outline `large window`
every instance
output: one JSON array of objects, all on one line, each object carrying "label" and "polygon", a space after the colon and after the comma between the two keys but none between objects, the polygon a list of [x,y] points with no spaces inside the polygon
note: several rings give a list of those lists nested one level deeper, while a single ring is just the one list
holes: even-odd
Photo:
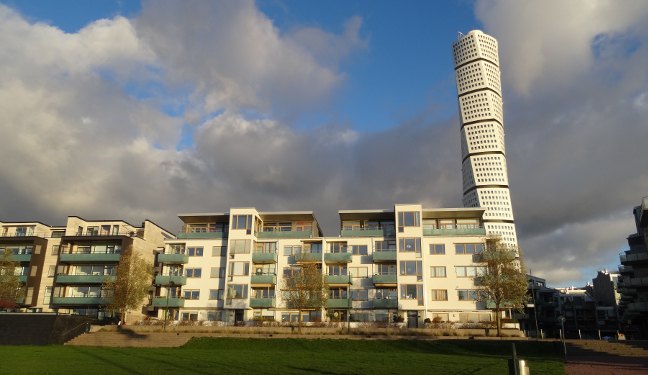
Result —
[{"label": "large window", "polygon": [[255,265],[254,266],[254,274],[257,275],[275,275],[276,273],[276,264],[257,264]]},{"label": "large window", "polygon": [[201,276],[201,268],[188,268],[186,269],[185,270],[186,276],[189,278],[200,278]]},{"label": "large window", "polygon": [[198,300],[200,297],[200,291],[198,290],[183,290],[183,296],[185,300]]},{"label": "large window", "polygon": [[420,279],[422,276],[422,261],[400,261],[400,275],[411,276],[418,276]]},{"label": "large window", "polygon": [[430,244],[430,255],[444,255],[445,253],[445,244]]},{"label": "large window", "polygon": [[444,266],[431,266],[431,277],[436,278],[445,278],[446,276],[446,267]]},{"label": "large window", "polygon": [[251,229],[252,227],[252,215],[233,215],[233,219],[231,224],[231,228],[234,229]]},{"label": "large window", "polygon": [[330,288],[329,291],[329,299],[346,299],[348,298],[347,289],[348,288]]},{"label": "large window", "polygon": [[455,268],[457,277],[472,277],[481,276],[485,275],[486,271],[486,267],[484,266],[456,266]]},{"label": "large window", "polygon": [[395,288],[376,288],[375,291],[375,299],[397,299],[397,289]]},{"label": "large window", "polygon": [[455,244],[455,250],[456,254],[479,254],[483,251],[484,247],[484,243],[462,243],[458,244]]},{"label": "large window", "polygon": [[284,251],[283,255],[291,256],[302,252],[302,246],[300,245],[287,245],[283,247]]},{"label": "large window", "polygon": [[434,301],[447,301],[448,297],[447,290],[443,289],[432,289],[431,292],[431,300]]},{"label": "large window", "polygon": [[233,254],[238,254],[249,253],[250,251],[251,241],[249,240],[231,240],[230,243],[230,253]]},{"label": "large window", "polygon": [[400,238],[399,241],[399,251],[402,252],[415,252],[420,253],[421,251],[421,242],[420,238]]},{"label": "large window", "polygon": [[396,251],[396,241],[394,240],[386,240],[384,241],[376,241],[375,244],[375,251]]},{"label": "large window", "polygon": [[252,288],[251,297],[252,298],[262,299],[275,298],[275,288],[273,287],[265,287],[261,288]]},{"label": "large window", "polygon": [[481,293],[477,290],[458,290],[458,299],[461,301],[478,301],[478,300],[482,299]]},{"label": "large window", "polygon": [[333,242],[329,243],[329,251],[332,253],[346,253],[347,251],[347,243],[345,242]]},{"label": "large window", "polygon": [[249,262],[230,262],[230,270],[229,274],[232,276],[245,276],[249,275]]},{"label": "large window", "polygon": [[340,275],[344,276],[348,274],[347,266],[345,265],[332,265],[328,266],[328,275],[333,275],[337,276]]},{"label": "large window", "polygon": [[232,284],[228,285],[228,293],[227,298],[230,299],[247,299],[248,288],[248,284]]},{"label": "large window", "polygon": [[277,247],[277,243],[275,242],[259,242],[255,243],[255,252],[260,253],[276,253]]},{"label": "large window", "polygon": [[397,273],[395,264],[384,264],[380,263],[382,264],[376,264],[376,269],[377,275],[396,275]]},{"label": "large window", "polygon": [[401,287],[401,299],[406,300],[418,300],[418,305],[423,305],[423,284],[402,284]]},{"label": "large window", "polygon": [[203,256],[203,247],[188,247],[187,250],[187,255],[190,256]]},{"label": "large window", "polygon": [[353,255],[367,255],[368,253],[367,249],[367,245],[350,245],[352,251],[351,251]]},{"label": "large window", "polygon": [[398,213],[398,222],[399,227],[407,227],[420,226],[420,217],[418,211],[404,211]]},{"label": "large window", "polygon": [[314,243],[316,242],[305,242],[303,245],[303,252],[308,253],[321,253],[322,251],[322,243],[320,242]]}]

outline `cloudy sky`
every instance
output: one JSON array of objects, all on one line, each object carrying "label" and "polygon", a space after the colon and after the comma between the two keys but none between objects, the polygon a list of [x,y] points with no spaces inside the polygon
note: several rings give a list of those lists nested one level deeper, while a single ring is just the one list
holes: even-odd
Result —
[{"label": "cloudy sky", "polygon": [[137,224],[147,217],[174,231],[179,229],[178,212],[220,212],[236,206],[254,206],[261,210],[315,210],[327,236],[336,234],[338,209],[390,208],[395,203],[419,202],[429,207],[461,207],[460,140],[451,46],[458,32],[479,28],[499,39],[510,182],[520,244],[529,267],[553,286],[582,285],[597,269],[616,266],[627,235],[634,231],[631,210],[648,192],[646,145],[648,137],[648,9],[645,1],[520,1],[488,0],[447,2],[345,1],[323,2],[277,0],[251,1],[30,1],[0,1],[0,220],[38,220],[60,226],[70,214],[92,219],[122,218]]}]

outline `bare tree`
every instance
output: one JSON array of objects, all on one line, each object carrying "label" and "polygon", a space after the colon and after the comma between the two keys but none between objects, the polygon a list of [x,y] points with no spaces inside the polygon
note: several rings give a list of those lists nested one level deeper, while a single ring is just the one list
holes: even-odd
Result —
[{"label": "bare tree", "polygon": [[302,312],[306,310],[320,310],[325,306],[328,295],[328,288],[321,270],[314,264],[305,264],[290,275],[284,275],[283,284],[283,297],[287,307],[298,310],[298,333],[301,334],[302,322]]},{"label": "bare tree", "polygon": [[15,271],[19,264],[19,263],[13,260],[11,251],[9,249],[5,249],[0,255],[0,308],[13,308],[17,306],[17,300],[23,295],[24,289],[19,277]]},{"label": "bare tree", "polygon": [[486,273],[479,278],[479,287],[481,292],[494,306],[494,310],[496,317],[497,336],[501,335],[501,312],[504,307],[508,308],[519,309],[523,307],[527,299],[527,282],[525,269],[519,257],[519,251],[517,248],[504,245],[501,241],[499,237],[489,237],[486,241],[486,246],[480,257],[482,262],[486,263]]},{"label": "bare tree", "polygon": [[114,279],[105,281],[103,285],[104,289],[111,292],[111,301],[109,306],[111,310],[120,312],[120,320],[125,321],[127,312],[141,307],[147,295],[152,280],[152,265],[147,262],[138,254],[133,251],[132,247],[129,247],[122,255],[116,270],[116,274]]}]

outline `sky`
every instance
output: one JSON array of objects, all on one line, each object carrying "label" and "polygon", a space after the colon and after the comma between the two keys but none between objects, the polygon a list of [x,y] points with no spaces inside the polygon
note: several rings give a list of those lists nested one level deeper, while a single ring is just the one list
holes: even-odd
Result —
[{"label": "sky", "polygon": [[179,212],[225,212],[231,207],[255,207],[261,211],[314,210],[327,236],[336,234],[339,209],[391,208],[396,203],[422,203],[426,208],[462,206],[460,133],[451,46],[459,33],[478,28],[498,39],[502,77],[509,179],[520,247],[528,268],[553,286],[582,286],[602,268],[617,268],[619,252],[627,249],[626,237],[635,231],[631,210],[648,194],[648,167],[645,154],[648,129],[648,6],[645,1],[518,1],[508,0],[406,1],[290,1],[286,0],[234,1],[0,1],[0,221],[38,221],[61,226],[69,214],[91,219],[121,218],[136,224],[147,218],[174,232],[180,229]]}]

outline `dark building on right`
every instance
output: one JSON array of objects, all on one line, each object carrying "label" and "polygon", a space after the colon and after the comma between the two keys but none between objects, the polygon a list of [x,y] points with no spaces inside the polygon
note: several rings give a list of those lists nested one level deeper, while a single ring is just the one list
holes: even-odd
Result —
[{"label": "dark building on right", "polygon": [[644,197],[640,205],[633,209],[636,226],[636,232],[628,237],[629,249],[620,255],[619,279],[618,286],[621,296],[619,307],[619,311],[623,325],[630,335],[634,337],[648,338],[648,250],[647,246],[648,240],[648,197]]}]

